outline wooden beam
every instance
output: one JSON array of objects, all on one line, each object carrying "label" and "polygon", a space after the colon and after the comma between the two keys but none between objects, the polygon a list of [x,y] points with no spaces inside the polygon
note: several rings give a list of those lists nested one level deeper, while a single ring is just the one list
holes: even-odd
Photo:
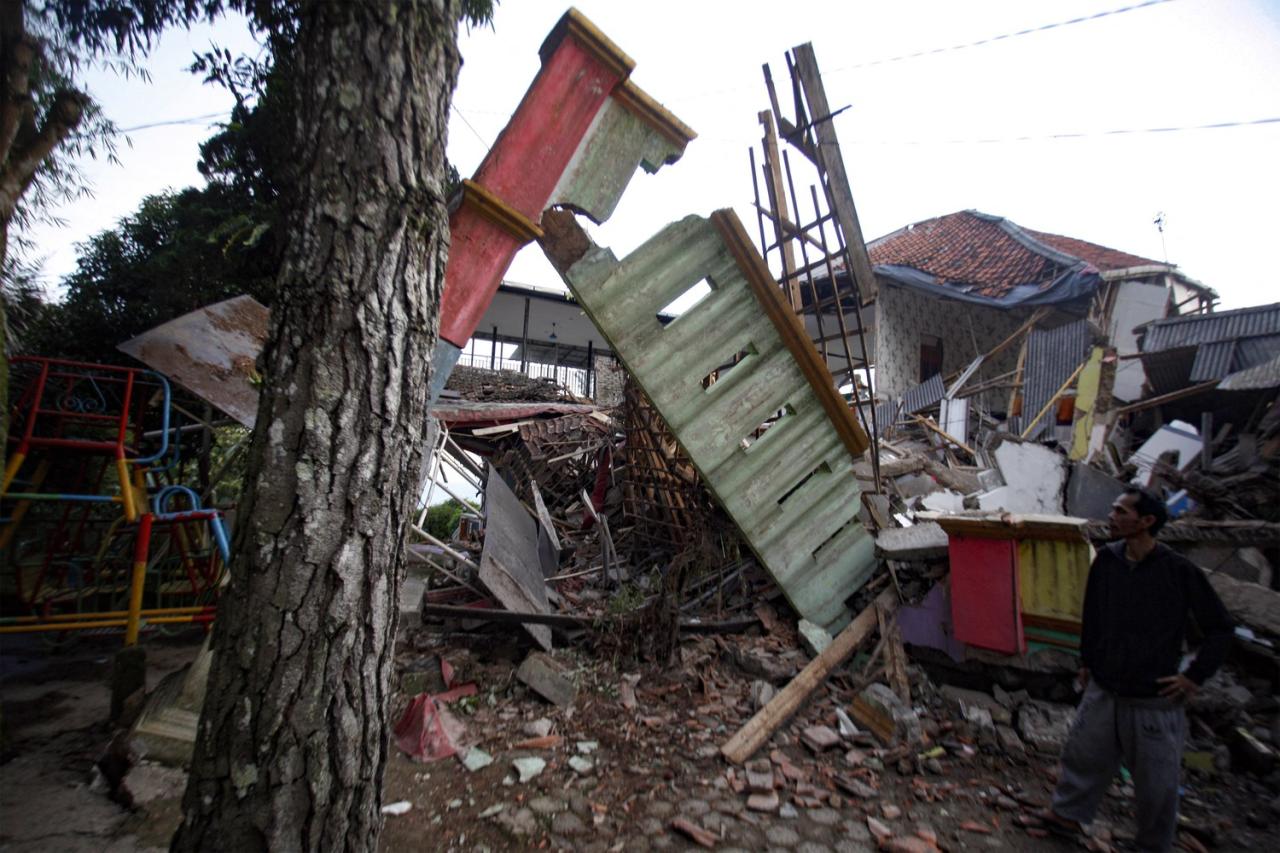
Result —
[{"label": "wooden beam", "polygon": [[764,707],[751,718],[720,750],[731,763],[743,764],[797,711],[833,670],[843,663],[878,625],[878,607],[891,614],[897,608],[897,597],[893,590],[885,590],[845,628],[819,656],[815,658]]},{"label": "wooden beam", "polygon": [[793,311],[799,313],[803,307],[799,281],[792,276],[796,266],[795,253],[790,234],[785,235],[782,226],[786,209],[782,170],[773,116],[770,111],[760,111],[758,118],[764,129],[763,145],[767,175],[768,196],[773,209],[770,213],[775,229],[775,237],[780,247],[784,274],[783,281],[787,282],[789,302]]},{"label": "wooden beam", "polygon": [[1134,403],[1114,410],[1115,414],[1125,414],[1146,409],[1200,394],[1215,387],[1219,384],[1219,380],[1211,380],[1200,384]]},{"label": "wooden beam", "polygon": [[1089,361],[1085,361],[1077,367],[1071,375],[1055,393],[1020,435],[1021,439],[1026,439],[1031,433],[1034,428],[1049,410],[1057,403],[1059,399],[1076,381]]},{"label": "wooden beam", "polygon": [[795,69],[803,89],[817,141],[816,150],[816,165],[826,174],[825,188],[830,206],[835,215],[842,234],[849,266],[861,300],[868,301],[877,297],[878,287],[871,265],[854,203],[851,189],[812,44],[806,43],[793,48],[796,65]]},{"label": "wooden beam", "polygon": [[976,459],[977,455],[973,448],[943,430],[934,423],[932,419],[917,415],[912,415],[914,420],[939,436],[949,443],[963,450]]},{"label": "wooden beam", "polygon": [[886,662],[885,667],[892,688],[900,700],[907,706],[911,706],[911,694],[906,668],[906,654],[902,643],[901,634],[892,612],[883,607],[877,607],[877,616],[881,639],[884,644]]}]

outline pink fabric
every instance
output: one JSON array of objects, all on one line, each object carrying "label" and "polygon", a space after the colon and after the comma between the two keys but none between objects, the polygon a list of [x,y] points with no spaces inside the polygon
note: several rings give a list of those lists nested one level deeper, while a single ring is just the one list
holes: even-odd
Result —
[{"label": "pink fabric", "polygon": [[441,674],[448,691],[437,695],[422,693],[414,697],[392,730],[397,746],[415,760],[426,763],[455,755],[466,732],[465,725],[447,710],[446,703],[477,694],[475,683],[453,686],[454,668],[441,658]]}]

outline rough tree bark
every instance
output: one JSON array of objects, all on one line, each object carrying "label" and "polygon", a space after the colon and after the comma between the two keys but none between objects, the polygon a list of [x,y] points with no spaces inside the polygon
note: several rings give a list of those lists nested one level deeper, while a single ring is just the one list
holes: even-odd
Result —
[{"label": "rough tree bark", "polygon": [[[29,189],[39,167],[53,150],[78,126],[83,115],[85,95],[72,90],[58,90],[45,114],[38,116],[31,90],[31,77],[40,47],[36,39],[26,29],[25,4],[16,0],[0,3],[0,287],[4,287],[9,231],[22,196]],[[6,460],[9,415],[8,402],[7,324],[4,298],[0,293],[0,471]]]},{"label": "rough tree bark", "polygon": [[448,239],[443,180],[447,113],[458,67],[455,0],[315,0],[303,4],[294,66],[297,70],[296,179],[271,340],[263,356],[263,387],[245,492],[238,515],[230,584],[218,606],[213,661],[175,850],[375,850],[381,825],[382,779],[388,756],[389,683],[403,567],[403,535],[423,472],[430,355],[435,342]]}]

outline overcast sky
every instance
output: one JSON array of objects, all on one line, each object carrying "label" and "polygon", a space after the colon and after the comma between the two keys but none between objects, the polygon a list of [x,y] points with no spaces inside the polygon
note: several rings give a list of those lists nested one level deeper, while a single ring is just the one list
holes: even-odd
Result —
[{"label": "overcast sky", "polygon": [[[748,149],[760,141],[757,112],[768,106],[760,66],[769,62],[789,113],[784,54],[790,47],[812,40],[832,108],[850,107],[834,120],[867,239],[926,218],[969,208],[1003,216],[1032,229],[1078,237],[1159,260],[1167,254],[1152,218],[1163,211],[1168,260],[1219,292],[1226,308],[1280,300],[1272,258],[1280,193],[1280,123],[1122,134],[1115,131],[1280,119],[1280,3],[1273,0],[1078,0],[1055,2],[737,2],[580,0],[577,7],[637,62],[633,80],[700,134],[681,161],[653,176],[637,175],[613,218],[595,236],[621,256],[673,219],[732,205],[755,234]],[[537,48],[567,5],[539,0],[507,0],[496,9],[493,26],[461,35],[464,62],[450,123],[449,156],[464,176],[473,173],[538,70]],[[51,284],[75,267],[74,245],[132,211],[145,194],[197,184],[198,143],[211,133],[211,119],[132,132],[120,166],[91,165],[96,197],[61,210],[66,228],[40,230],[37,239]],[[121,128],[226,113],[231,99],[181,70],[212,40],[235,51],[256,49],[242,21],[230,20],[167,36],[150,60],[152,84],[95,77],[91,87]],[[555,285],[559,280],[534,247],[521,252],[508,278],[532,284]],[[1128,6],[1139,8],[967,47],[931,52]]]}]

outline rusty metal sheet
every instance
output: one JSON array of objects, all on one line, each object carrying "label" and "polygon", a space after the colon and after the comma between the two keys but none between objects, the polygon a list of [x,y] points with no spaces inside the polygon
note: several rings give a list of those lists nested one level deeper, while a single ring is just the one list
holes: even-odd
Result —
[{"label": "rusty metal sheet", "polygon": [[[732,212],[722,210],[709,219],[692,216],[669,226],[619,263],[610,251],[597,247],[569,220],[543,218],[549,234],[544,246],[570,288],[667,423],[720,502],[800,615],[834,633],[851,619],[843,601],[868,579],[875,565],[874,542],[857,518],[861,504],[853,463],[868,442],[812,346]],[[667,326],[657,319],[658,310],[705,280],[712,292]],[[748,441],[762,423],[780,411],[785,412],[759,439]],[[736,357],[742,356],[713,383],[704,386],[704,378]]]},{"label": "rusty metal sheet", "polygon": [[[490,467],[485,492],[485,536],[479,567],[479,579],[509,611],[552,614],[539,557],[537,523],[494,469]],[[545,625],[523,624],[524,628],[545,651],[552,648],[551,628]]]},{"label": "rusty metal sheet", "polygon": [[249,428],[254,427],[259,394],[254,382],[256,377],[255,362],[267,339],[269,324],[269,310],[249,296],[239,296],[194,311],[163,324],[119,345],[117,349],[137,359]]}]

